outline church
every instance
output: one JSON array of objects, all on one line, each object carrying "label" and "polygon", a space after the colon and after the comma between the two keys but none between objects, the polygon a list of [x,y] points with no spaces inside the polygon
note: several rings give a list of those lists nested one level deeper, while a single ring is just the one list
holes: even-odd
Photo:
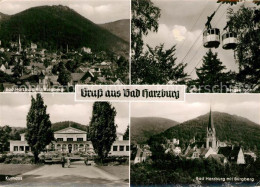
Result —
[{"label": "church", "polygon": [[188,159],[202,158],[206,158],[211,157],[218,160],[222,163],[225,164],[229,161],[238,164],[245,164],[245,158],[243,149],[239,146],[229,145],[229,146],[224,142],[222,142],[217,139],[216,132],[214,124],[213,115],[210,108],[209,118],[207,128],[206,138],[206,142],[196,142],[194,137],[194,139],[191,145],[189,145],[184,154]]},{"label": "church", "polygon": [[[68,127],[54,132],[54,136],[56,141],[53,141],[50,145],[46,146],[46,150],[49,151],[57,151],[65,153],[72,153],[81,152],[90,153],[94,153],[92,142],[87,140],[87,132],[76,128],[70,127]],[[116,140],[111,147],[110,154],[109,152],[110,155],[119,156],[129,156],[129,140],[123,140],[123,134],[117,132],[117,136]],[[31,149],[28,144],[25,138],[25,133],[21,134],[20,133],[21,139],[22,140],[10,140],[10,152],[15,154],[16,153],[26,153],[31,151]]]}]

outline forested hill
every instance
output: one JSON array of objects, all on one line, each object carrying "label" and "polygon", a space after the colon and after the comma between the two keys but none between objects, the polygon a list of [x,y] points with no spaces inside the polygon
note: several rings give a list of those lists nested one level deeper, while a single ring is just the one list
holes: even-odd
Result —
[{"label": "forested hill", "polygon": [[[70,126],[71,127],[76,128],[80,130],[87,131],[88,126],[80,124],[75,122],[69,121],[64,121],[62,122],[53,123],[52,125],[52,128],[53,132],[66,128]],[[20,140],[20,134],[25,133],[26,129],[26,127],[11,127],[12,131],[11,130],[10,136],[11,138],[9,139],[16,140]]]},{"label": "forested hill", "polygon": [[136,118],[138,117],[132,117],[131,120],[131,142],[140,144],[144,143],[152,136],[156,134],[158,134],[164,131],[169,128],[174,126],[178,124],[178,122],[171,120],[163,118],[155,117],[142,117]]},{"label": "forested hill", "polygon": [[65,128],[70,127],[76,128],[80,130],[87,131],[87,128],[88,126],[80,124],[75,122],[69,121],[64,121],[62,122],[53,123],[52,125],[52,129],[54,132]]},{"label": "forested hill", "polygon": [[112,33],[128,42],[130,42],[130,20],[128,19],[122,19],[124,20],[120,20],[108,23],[102,24],[100,24],[98,25],[106,29]]},{"label": "forested hill", "polygon": [[0,12],[0,21],[5,20],[9,18],[9,16]]},{"label": "forested hill", "polygon": [[[213,118],[214,124],[216,131],[216,135],[218,140],[234,144],[241,145],[245,148],[256,149],[260,150],[260,144],[257,142],[260,142],[260,125],[253,122],[245,118],[239,116],[227,114],[228,113],[213,112]],[[195,136],[197,141],[206,141],[206,130],[208,123],[209,117],[209,113],[207,114],[203,115],[191,120],[185,122],[173,127],[168,129],[160,134],[152,137],[152,141],[163,139],[163,137],[170,139],[171,138],[176,138],[180,139],[182,146],[190,140]]]},{"label": "forested hill", "polygon": [[18,41],[18,36],[21,36],[22,45],[28,45],[31,41],[35,43],[40,47],[50,50],[59,49],[66,49],[67,45],[71,48],[76,49],[80,48],[84,46],[89,47],[94,51],[107,51],[114,52],[118,54],[126,54],[129,50],[129,43],[116,36],[107,30],[92,22],[68,7],[59,5],[60,6],[43,6],[31,8],[9,17],[0,21],[0,36],[3,45],[7,45],[11,41]]}]

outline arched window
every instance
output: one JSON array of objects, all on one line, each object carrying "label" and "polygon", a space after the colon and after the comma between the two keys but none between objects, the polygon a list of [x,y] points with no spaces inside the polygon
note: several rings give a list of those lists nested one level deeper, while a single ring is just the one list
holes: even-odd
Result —
[{"label": "arched window", "polygon": [[67,146],[65,145],[67,144],[63,144],[62,147],[62,151],[65,151]]},{"label": "arched window", "polygon": [[78,144],[74,144],[74,151],[78,151]]},{"label": "arched window", "polygon": [[61,145],[59,144],[58,143],[56,148],[58,149],[56,150],[60,150],[61,149]]}]

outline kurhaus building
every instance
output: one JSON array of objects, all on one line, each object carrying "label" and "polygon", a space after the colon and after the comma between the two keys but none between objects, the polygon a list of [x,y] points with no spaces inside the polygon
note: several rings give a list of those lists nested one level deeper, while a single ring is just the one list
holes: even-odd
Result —
[{"label": "kurhaus building", "polygon": [[[48,149],[46,150],[58,151],[68,153],[73,153],[81,151],[82,152],[93,152],[93,147],[91,141],[87,141],[87,132],[76,128],[70,127],[68,127],[54,132],[54,136],[56,140],[46,147]],[[129,156],[129,140],[123,140],[123,134],[117,133],[117,137],[116,140],[111,147],[110,155],[127,156]],[[20,133],[21,139],[22,140],[10,140],[10,152],[15,153],[23,153],[30,152],[31,150],[25,139],[25,133],[21,134]]]}]

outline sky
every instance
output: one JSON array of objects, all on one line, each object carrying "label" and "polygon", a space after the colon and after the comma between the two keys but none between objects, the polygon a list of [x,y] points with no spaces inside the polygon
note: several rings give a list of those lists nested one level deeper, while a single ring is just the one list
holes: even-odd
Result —
[{"label": "sky", "polygon": [[205,114],[209,112],[211,106],[212,111],[224,112],[233,115],[237,115],[248,119],[260,125],[260,95],[258,94],[186,94],[186,102],[170,102],[166,103],[164,102],[136,103],[132,103],[131,108],[131,117],[160,117],[170,119],[179,122],[183,122],[197,117]]},{"label": "sky", "polygon": [[[196,78],[195,66],[199,67],[203,64],[201,60],[208,50],[203,47],[202,38],[202,32],[208,17],[217,9],[220,4],[215,0],[167,0],[151,0],[155,5],[161,9],[161,16],[159,20],[159,29],[157,33],[150,32],[147,37],[144,38],[144,42],[153,47],[157,46],[160,44],[164,44],[165,48],[168,49],[174,45],[176,45],[176,51],[177,63],[183,62],[188,64],[185,70],[192,78]],[[211,23],[213,28],[218,27],[221,33],[226,25],[227,17],[226,13],[228,8],[236,10],[243,4],[239,3],[236,5],[231,6],[228,4],[222,4],[213,18]],[[218,52],[218,57],[223,63],[226,66],[227,70],[238,71],[238,65],[234,59],[234,54],[233,50],[223,50],[221,44],[218,49],[213,48],[213,52]],[[245,3],[246,7],[256,6],[252,3]]]},{"label": "sky", "polygon": [[[42,94],[44,101],[45,105],[47,105],[47,112],[50,116],[50,119],[52,123],[64,121],[73,121],[85,125],[89,125],[90,120],[92,115],[92,108],[93,102],[74,102],[74,94],[63,94],[59,93],[55,94],[47,93],[49,94]],[[30,107],[31,100],[31,96],[35,96],[35,94],[29,93],[2,93],[0,96],[0,126],[8,125],[15,127],[26,127],[26,117]],[[128,103],[117,103],[112,103],[112,106],[114,106],[117,112],[116,116],[115,121],[118,126],[117,131],[123,134],[129,124],[129,107]]]},{"label": "sky", "polygon": [[32,7],[47,5],[62,5],[67,6],[73,9],[80,14],[86,18],[97,24],[110,22],[119,20],[124,19],[130,19],[130,0],[0,0],[0,12],[6,14],[11,15],[15,14]]}]

